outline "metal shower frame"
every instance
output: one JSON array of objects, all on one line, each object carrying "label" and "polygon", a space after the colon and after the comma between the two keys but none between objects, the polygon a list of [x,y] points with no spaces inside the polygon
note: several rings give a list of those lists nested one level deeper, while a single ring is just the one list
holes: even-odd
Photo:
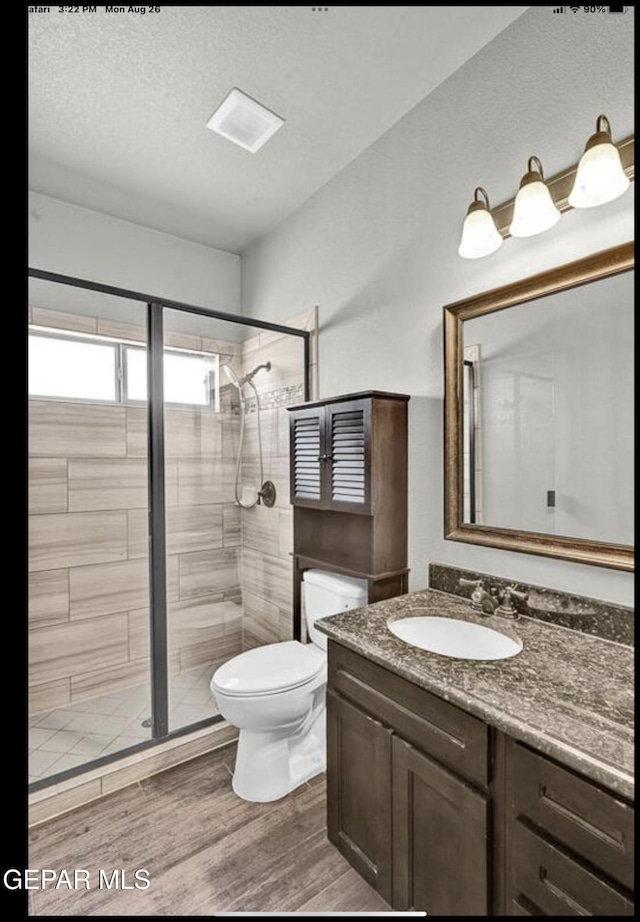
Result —
[{"label": "metal shower frame", "polygon": [[162,741],[184,735],[196,729],[219,722],[223,719],[220,714],[170,732],[168,709],[166,547],[166,518],[165,491],[163,354],[164,346],[164,310],[168,309],[302,338],[304,347],[304,402],[310,400],[310,331],[168,299],[136,291],[33,268],[28,268],[28,277],[145,303],[147,307],[147,381],[149,532],[150,645],[152,738],[141,743],[33,783],[29,787],[29,791],[36,791],[88,770],[116,761],[126,755],[149,748]]}]

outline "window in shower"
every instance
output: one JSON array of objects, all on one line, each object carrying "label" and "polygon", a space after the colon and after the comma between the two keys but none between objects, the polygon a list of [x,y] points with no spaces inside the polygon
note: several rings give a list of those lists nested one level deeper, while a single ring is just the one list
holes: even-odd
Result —
[{"label": "window in shower", "polygon": [[[147,402],[147,353],[145,348],[101,337],[73,336],[61,329],[46,333],[31,330],[29,337],[29,395],[34,397],[126,403]],[[166,349],[164,373],[165,400],[169,403],[209,407],[217,411],[219,407],[219,357],[215,354],[200,353],[187,350]]]}]

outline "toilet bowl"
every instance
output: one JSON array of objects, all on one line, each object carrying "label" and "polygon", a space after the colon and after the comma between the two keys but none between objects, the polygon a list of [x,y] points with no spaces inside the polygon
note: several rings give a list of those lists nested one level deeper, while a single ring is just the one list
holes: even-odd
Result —
[{"label": "toilet bowl", "polygon": [[326,768],[326,724],[327,638],[313,626],[317,618],[367,604],[366,582],[315,570],[305,571],[303,582],[303,607],[311,643],[284,641],[252,649],[240,654],[218,668],[211,679],[211,690],[221,715],[240,730],[232,786],[237,795],[248,801],[265,802],[279,799]]}]

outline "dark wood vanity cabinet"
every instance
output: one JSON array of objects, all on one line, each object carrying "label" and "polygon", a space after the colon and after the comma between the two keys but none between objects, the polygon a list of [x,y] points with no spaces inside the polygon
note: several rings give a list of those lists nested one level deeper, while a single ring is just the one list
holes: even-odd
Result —
[{"label": "dark wood vanity cabinet", "polygon": [[488,769],[487,728],[482,722],[341,646],[329,642],[329,688],[327,696],[328,786],[328,837],[394,908],[426,910],[430,915],[488,915]]},{"label": "dark wood vanity cabinet", "polygon": [[330,640],[327,704],[327,779],[329,839],[394,908],[423,910],[432,915],[633,915],[633,806],[583,777],[489,727],[475,717],[337,643]]},{"label": "dark wood vanity cabinet", "polygon": [[316,567],[367,580],[369,603],[407,593],[408,443],[408,395],[368,390],[287,408],[290,414],[290,497],[293,508],[294,552],[294,637],[301,637],[301,579],[305,569]]},{"label": "dark wood vanity cabinet", "polygon": [[516,741],[506,739],[506,817],[505,862],[506,915],[633,915],[634,806]]}]

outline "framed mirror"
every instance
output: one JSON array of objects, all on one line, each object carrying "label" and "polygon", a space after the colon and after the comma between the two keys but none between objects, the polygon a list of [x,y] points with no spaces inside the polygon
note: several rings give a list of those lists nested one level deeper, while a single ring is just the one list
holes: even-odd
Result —
[{"label": "framed mirror", "polygon": [[634,495],[634,334],[634,243],[630,242],[444,307],[445,363],[445,535],[447,539],[625,570],[634,570],[633,525]]}]

